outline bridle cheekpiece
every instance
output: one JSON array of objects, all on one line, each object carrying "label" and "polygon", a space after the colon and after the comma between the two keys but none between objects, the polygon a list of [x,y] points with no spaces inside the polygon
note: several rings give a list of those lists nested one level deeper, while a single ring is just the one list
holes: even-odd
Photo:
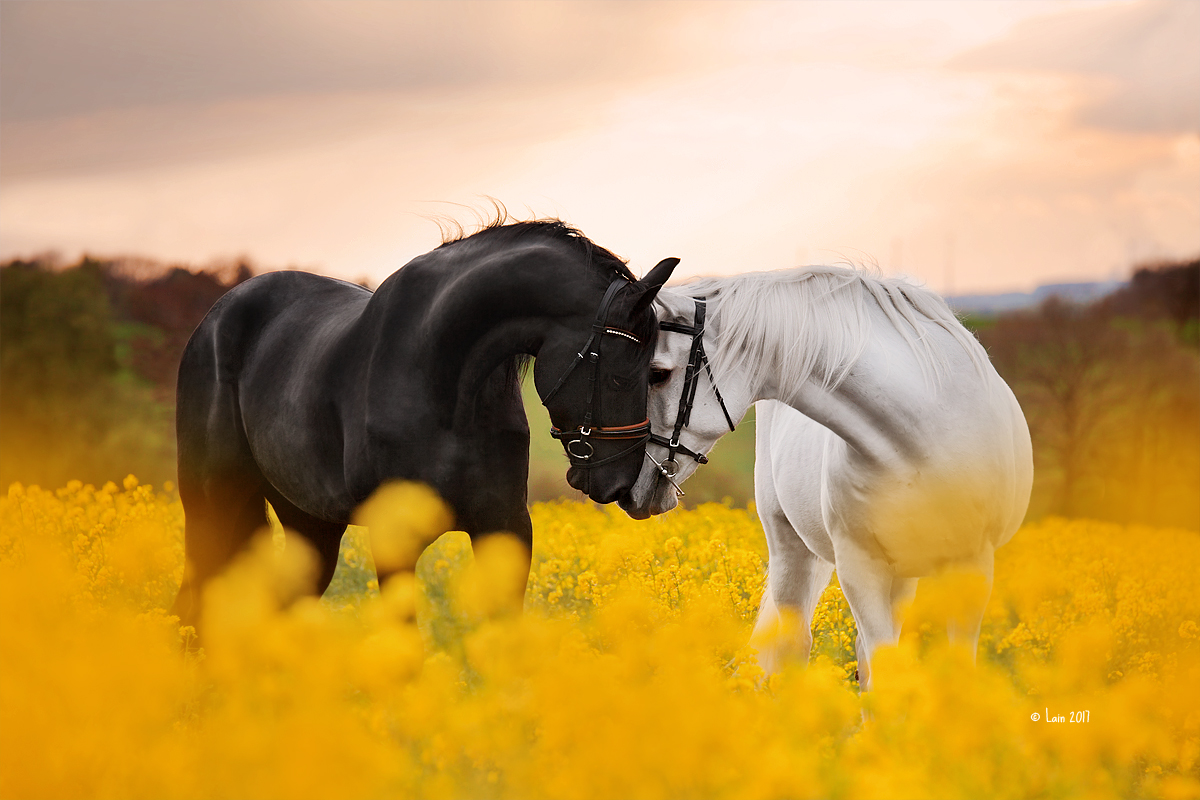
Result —
[{"label": "bridle cheekpiece", "polygon": [[[600,346],[603,336],[608,335],[627,339],[641,346],[645,343],[633,333],[607,325],[608,310],[619,289],[628,282],[623,279],[615,279],[609,286],[600,304],[587,341],[554,386],[542,400],[544,406],[558,392],[578,365],[585,361],[589,363],[588,389],[583,423],[574,430],[561,430],[556,427],[551,427],[551,436],[562,441],[571,464],[577,468],[590,469],[616,461],[650,440],[650,419],[632,425],[603,427],[593,421],[600,356]],[[616,454],[599,460],[592,461],[594,453],[593,440],[630,440],[633,444]]]}]

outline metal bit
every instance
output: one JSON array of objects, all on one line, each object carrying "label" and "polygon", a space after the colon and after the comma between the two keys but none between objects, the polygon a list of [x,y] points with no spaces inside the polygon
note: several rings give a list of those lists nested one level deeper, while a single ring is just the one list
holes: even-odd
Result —
[{"label": "metal bit", "polygon": [[656,466],[660,473],[674,488],[678,497],[684,497],[685,493],[673,479],[673,473],[668,472],[664,465],[657,460],[647,451],[645,454],[652,462]]}]

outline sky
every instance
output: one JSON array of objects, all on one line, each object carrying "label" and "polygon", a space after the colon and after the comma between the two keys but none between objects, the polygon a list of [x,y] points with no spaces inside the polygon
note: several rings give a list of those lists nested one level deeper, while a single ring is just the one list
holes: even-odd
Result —
[{"label": "sky", "polygon": [[1200,253],[1200,0],[849,1],[615,2],[544,0],[463,2],[212,0],[1,0],[0,5],[0,257],[138,256],[198,266],[247,257],[262,268],[301,268],[373,284],[440,242],[439,218],[472,226],[500,200],[515,218],[558,216],[626,259],[639,275],[665,256],[681,257],[677,278],[848,261],[911,277],[945,294],[1026,290],[1046,282],[1124,278],[1133,264]]}]

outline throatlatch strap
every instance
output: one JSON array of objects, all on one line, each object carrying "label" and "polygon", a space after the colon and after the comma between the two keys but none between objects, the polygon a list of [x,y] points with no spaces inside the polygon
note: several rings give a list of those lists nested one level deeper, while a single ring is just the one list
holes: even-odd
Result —
[{"label": "throatlatch strap", "polygon": [[693,337],[675,424],[670,439],[651,433],[650,442],[666,447],[668,451],[668,461],[673,461],[677,452],[689,456],[701,464],[709,463],[707,457],[691,450],[680,443],[679,438],[684,427],[689,423],[698,386],[700,367],[707,372],[716,397],[731,431],[736,429],[717,386],[714,375],[703,345],[703,337],[706,308],[705,298],[695,298],[694,320],[692,325],[674,322],[659,323],[660,331],[683,333]]},{"label": "throatlatch strap", "polygon": [[733,422],[716,383],[710,363],[702,347],[701,352],[701,357],[709,378],[715,396],[723,412],[729,429],[732,433],[735,429],[735,424]]}]

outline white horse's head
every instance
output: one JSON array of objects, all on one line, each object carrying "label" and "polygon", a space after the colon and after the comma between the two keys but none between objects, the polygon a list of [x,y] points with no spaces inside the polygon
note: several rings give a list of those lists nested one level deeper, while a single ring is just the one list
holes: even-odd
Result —
[{"label": "white horse's head", "polygon": [[[697,302],[692,296],[664,290],[659,293],[655,305],[661,327],[651,367],[647,408],[653,434],[641,472],[631,492],[619,505],[632,517],[641,519],[668,511],[676,506],[681,492],[676,489],[703,463],[716,441],[731,430],[752,403],[754,389],[736,367],[716,372],[717,364],[706,362],[717,349],[719,321],[713,311],[717,298],[711,295],[705,303],[700,336],[696,336]],[[690,386],[688,375],[695,372]],[[696,343],[701,346],[696,357]]]}]

